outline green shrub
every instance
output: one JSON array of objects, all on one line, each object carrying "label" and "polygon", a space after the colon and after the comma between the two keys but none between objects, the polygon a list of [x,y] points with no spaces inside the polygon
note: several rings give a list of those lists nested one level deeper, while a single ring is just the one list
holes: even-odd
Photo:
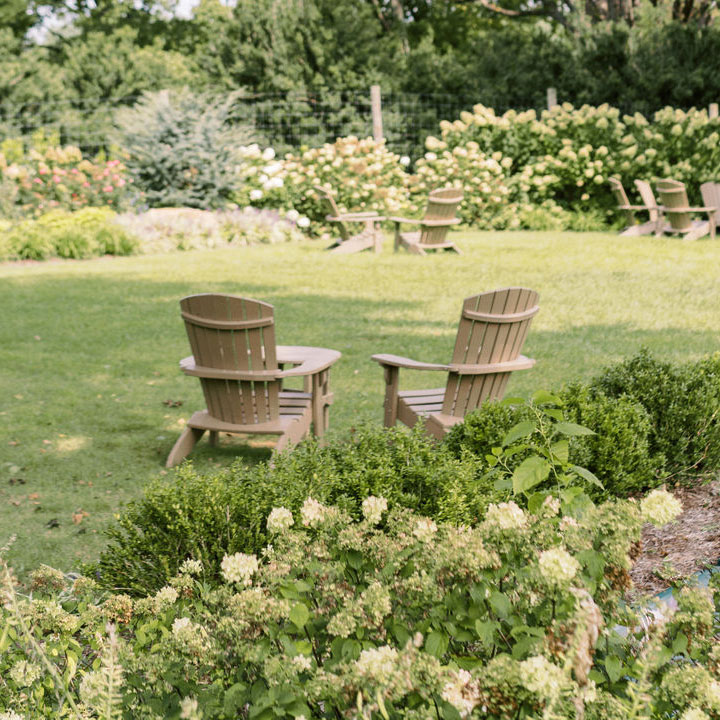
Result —
[{"label": "green shrub", "polygon": [[[589,487],[591,496],[623,496],[654,487],[659,481],[656,471],[662,467],[662,460],[651,456],[649,450],[650,421],[647,413],[641,405],[627,398],[612,399],[586,385],[576,384],[568,387],[556,394],[557,408],[548,407],[555,417],[548,418],[549,422],[560,417],[591,430],[593,434],[576,435],[569,438],[569,462],[588,470],[600,480],[605,488]],[[492,457],[494,449],[504,446],[504,439],[513,427],[534,421],[536,415],[531,405],[490,402],[466,417],[464,422],[453,427],[445,441],[450,452],[458,458],[464,450],[479,458]],[[512,472],[532,453],[530,447],[522,448],[508,459],[508,467]]]},{"label": "green shrub", "polygon": [[[212,568],[191,557],[161,590],[138,598],[104,593],[88,578],[69,579],[47,567],[32,574],[33,597],[21,602],[11,587],[6,566],[0,621],[6,630],[2,638],[0,704],[15,716],[59,718],[62,706],[73,708],[77,717],[127,718],[349,718],[373,720],[457,720],[462,717],[618,720],[674,717],[690,708],[716,715],[720,680],[716,635],[720,629],[720,591],[687,588],[678,593],[678,613],[647,631],[647,608],[629,608],[624,601],[632,546],[639,540],[643,521],[671,522],[681,510],[668,493],[656,490],[651,502],[612,501],[572,515],[557,496],[530,514],[511,502],[490,506],[486,519],[475,528],[439,522],[400,508],[389,510],[386,497],[360,497],[360,519],[308,497],[294,513],[277,505],[260,519],[273,541],[259,553],[228,553]],[[208,575],[223,578],[218,586],[203,582]]]},{"label": "green shrub", "polygon": [[117,116],[119,141],[126,154],[127,166],[135,182],[136,190],[142,193],[142,201],[152,208],[168,206],[206,209],[224,207],[230,200],[240,181],[237,169],[239,160],[237,149],[248,140],[248,129],[231,124],[231,111],[237,95],[231,94],[219,100],[184,90],[147,93],[133,108],[120,110]]},{"label": "green shrub", "polygon": [[665,472],[694,475],[704,471],[713,471],[720,466],[720,353],[679,367],[652,357],[647,349],[643,349],[635,357],[611,367],[592,382],[593,386],[613,398],[627,396],[644,407],[650,418],[649,450],[652,454],[666,457]]},{"label": "green shrub", "polygon": [[25,220],[10,227],[7,235],[3,259],[23,259],[42,260],[50,257],[73,258],[77,259],[107,254],[128,255],[136,251],[139,245],[137,238],[124,230],[114,222],[115,214],[112,210],[101,208],[86,208],[75,212],[67,212],[60,210],[54,210],[45,214],[34,220]]},{"label": "green shrub", "polygon": [[211,476],[199,475],[190,467],[181,468],[172,480],[161,480],[148,487],[142,499],[128,505],[115,525],[107,531],[110,543],[95,568],[101,584],[136,593],[161,587],[188,556],[202,559],[208,567],[216,567],[224,553],[256,551],[267,541],[263,520],[274,505],[297,509],[309,494],[324,502],[332,502],[357,518],[361,513],[361,500],[369,494],[384,495],[391,506],[410,507],[440,519],[469,523],[475,522],[495,494],[491,483],[478,479],[477,460],[469,456],[457,459],[436,448],[420,427],[412,431],[361,428],[349,442],[334,442],[320,449],[312,440],[276,458],[273,468],[265,465],[249,468],[238,461],[229,468]]}]

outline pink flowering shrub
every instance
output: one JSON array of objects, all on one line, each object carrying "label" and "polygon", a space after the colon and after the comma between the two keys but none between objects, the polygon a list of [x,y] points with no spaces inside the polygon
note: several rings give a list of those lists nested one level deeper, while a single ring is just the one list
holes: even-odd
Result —
[{"label": "pink flowering shrub", "polygon": [[18,213],[27,216],[36,216],[53,209],[74,210],[90,207],[103,207],[115,210],[122,209],[127,202],[129,179],[124,165],[119,160],[93,161],[83,158],[81,151],[73,146],[53,146],[33,148],[20,156],[15,146],[6,141],[0,151],[0,190],[12,195],[12,203]]}]

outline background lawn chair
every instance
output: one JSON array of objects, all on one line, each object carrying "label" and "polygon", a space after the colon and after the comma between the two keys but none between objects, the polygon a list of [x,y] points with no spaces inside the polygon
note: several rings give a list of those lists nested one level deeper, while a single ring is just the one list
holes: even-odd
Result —
[{"label": "background lawn chair", "polygon": [[[684,235],[686,240],[695,240],[709,233],[713,240],[715,236],[715,213],[718,206],[694,207],[689,206],[685,185],[681,182],[670,179],[665,179],[657,181],[657,190],[664,214],[668,220],[669,226],[664,228],[665,232]],[[690,213],[701,212],[707,213],[708,220],[693,220]]]},{"label": "background lawn chair", "polygon": [[[653,200],[653,206],[643,205],[631,205],[629,201],[621,181],[615,178],[609,178],[608,181],[617,202],[617,208],[625,217],[626,227],[618,233],[622,236],[638,236],[657,232],[659,212]],[[644,223],[638,224],[635,215],[635,211],[648,211],[650,220]]]},{"label": "background lawn chair", "polygon": [[[373,249],[376,253],[381,251],[383,236],[380,224],[385,218],[373,211],[346,213],[341,213],[338,208],[331,192],[322,186],[315,186],[314,190],[320,196],[328,213],[326,220],[337,224],[340,238],[328,249],[332,252],[340,254],[349,254],[369,249]],[[352,234],[348,227],[348,223],[362,223],[365,227],[358,233]]]},{"label": "background lawn chair", "polygon": [[[449,365],[414,361],[407,358],[386,354],[373,355],[372,359],[384,367],[386,384],[384,410],[384,425],[391,428],[399,420],[412,428],[421,416],[425,419],[427,433],[440,440],[449,429],[486,400],[501,399],[512,371],[532,368],[536,361],[520,355],[532,318],[539,312],[537,292],[523,288],[507,288],[473,296],[464,301],[452,361]],[[419,370],[440,370],[448,372],[446,387],[426,390],[399,391],[399,368]]]},{"label": "background lawn chair", "polygon": [[[206,430],[210,432],[210,443],[216,444],[219,432],[278,435],[277,451],[297,443],[309,432],[312,422],[314,434],[321,437],[328,424],[328,406],[333,401],[329,388],[329,368],[340,356],[339,352],[328,349],[275,345],[273,306],[266,303],[233,295],[201,294],[186,297],[179,301],[193,355],[180,361],[182,372],[200,378],[208,409],[194,413],[167,458],[166,467],[174,466],[189,454]],[[283,378],[307,377],[305,391],[282,389]],[[298,366],[287,370],[280,369],[286,363]]]},{"label": "background lawn chair", "polygon": [[[462,190],[455,188],[445,188],[432,191],[429,195],[428,203],[424,218],[420,220],[397,217],[388,218],[396,223],[394,248],[396,252],[401,245],[416,254],[424,254],[429,250],[451,250],[459,253],[461,252],[453,242],[447,239],[448,230],[451,226],[459,224],[461,220],[455,217],[457,209],[463,198]],[[412,224],[420,226],[420,230],[411,232],[401,232],[401,224]]]},{"label": "background lawn chair", "polygon": [[665,219],[663,215],[663,209],[656,200],[655,195],[649,182],[642,180],[635,180],[635,185],[640,195],[646,209],[649,213],[650,222],[655,224],[654,230],[654,234],[661,235],[665,225]]},{"label": "background lawn chair", "polygon": [[717,225],[718,216],[718,212],[720,212],[720,183],[712,182],[705,182],[700,187],[702,200],[705,206],[712,207],[717,209],[710,219],[712,226],[710,230],[711,237],[714,237]]}]

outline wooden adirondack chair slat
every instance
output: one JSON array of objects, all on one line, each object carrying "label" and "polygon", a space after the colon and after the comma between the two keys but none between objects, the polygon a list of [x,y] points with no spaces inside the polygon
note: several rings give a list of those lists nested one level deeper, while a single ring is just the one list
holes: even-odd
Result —
[{"label": "wooden adirondack chair slat", "polygon": [[[380,223],[386,218],[372,211],[342,213],[337,206],[332,192],[327,188],[315,185],[314,190],[321,199],[327,212],[326,220],[333,223],[337,227],[340,239],[327,249],[336,254],[349,254],[371,249],[377,253],[381,251],[383,237]],[[352,233],[347,224],[362,224],[363,228],[360,232]]]},{"label": "wooden adirondack chair slat", "polygon": [[[323,435],[327,422],[327,407],[333,399],[328,389],[329,368],[341,355],[335,351],[318,348],[288,348],[290,355],[283,360],[298,366],[291,371],[284,371],[279,367],[274,329],[274,314],[272,306],[262,302],[237,296],[214,294],[200,294],[181,299],[181,310],[193,355],[181,361],[181,368],[185,373],[199,378],[208,409],[193,414],[168,457],[167,466],[175,465],[187,455],[206,430],[210,430],[212,443],[219,432],[279,435],[278,450],[296,443],[312,429],[317,436]],[[322,394],[282,390],[283,377],[290,372],[295,376],[309,376],[319,388],[316,378],[322,377]]]},{"label": "wooden adirondack chair slat", "polygon": [[449,368],[446,387],[426,390],[399,391],[398,368],[425,369],[416,361],[392,355],[376,355],[372,357],[385,368],[386,389],[385,406],[385,424],[391,426],[398,420],[412,427],[421,416],[427,419],[426,429],[432,436],[440,438],[453,425],[484,402],[501,398],[513,371],[531,368],[535,361],[520,355],[533,317],[537,314],[539,297],[536,292],[525,288],[507,288],[480,294],[464,300],[451,363],[446,366],[436,366],[432,369]]},{"label": "wooden adirondack chair slat", "polygon": [[[660,201],[663,207],[664,213],[670,225],[665,228],[665,232],[684,235],[686,239],[694,240],[708,234],[714,239],[717,206],[693,207],[689,205],[686,189],[683,183],[670,179],[658,180],[657,188]],[[707,214],[707,220],[694,220],[692,216],[693,212],[703,212]]]},{"label": "wooden adirondack chair slat", "polygon": [[[425,254],[429,250],[450,250],[460,254],[459,248],[447,237],[449,228],[460,222],[455,216],[463,197],[462,190],[455,188],[444,188],[432,191],[429,195],[427,208],[423,219],[419,221],[411,219],[398,217],[390,218],[396,223],[395,240],[395,252],[401,246],[405,247],[413,253],[418,254]],[[401,232],[401,226],[408,223],[420,226],[420,230],[408,232]]]}]

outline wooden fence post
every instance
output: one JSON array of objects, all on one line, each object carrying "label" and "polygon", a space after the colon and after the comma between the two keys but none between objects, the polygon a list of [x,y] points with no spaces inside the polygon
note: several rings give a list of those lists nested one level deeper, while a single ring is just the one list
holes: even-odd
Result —
[{"label": "wooden fence post", "polygon": [[373,137],[377,143],[383,139],[382,113],[381,106],[381,90],[379,85],[371,85],[371,107],[372,115]]},{"label": "wooden fence post", "polygon": [[547,104],[548,110],[552,110],[557,104],[557,92],[556,88],[548,87],[547,90]]},{"label": "wooden fence post", "polygon": [[718,118],[719,112],[718,103],[710,103],[709,108],[709,113],[708,111],[709,118]]}]

